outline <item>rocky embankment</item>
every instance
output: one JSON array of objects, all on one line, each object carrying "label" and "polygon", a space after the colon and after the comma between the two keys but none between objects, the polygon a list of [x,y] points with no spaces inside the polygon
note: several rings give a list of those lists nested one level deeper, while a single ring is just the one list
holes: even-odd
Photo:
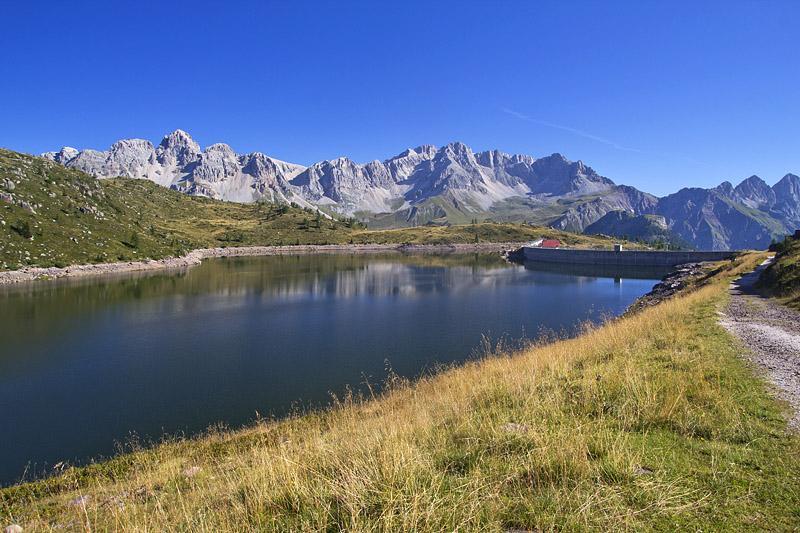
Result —
[{"label": "rocky embankment", "polygon": [[625,315],[636,313],[646,308],[657,304],[667,299],[672,297],[686,288],[691,286],[695,286],[698,282],[709,275],[708,269],[703,268],[703,263],[688,263],[690,264],[679,265],[671,272],[666,276],[647,293],[640,297],[626,310]]},{"label": "rocky embankment", "polygon": [[460,244],[427,245],[415,244],[366,244],[322,245],[267,246],[211,248],[194,250],[183,256],[152,260],[78,265],[61,268],[55,267],[30,267],[17,270],[0,272],[0,285],[5,284],[70,277],[79,277],[167,269],[183,269],[200,264],[202,260],[211,258],[326,253],[362,253],[399,252],[413,253],[438,252],[500,252],[519,247],[521,243],[488,243]]}]

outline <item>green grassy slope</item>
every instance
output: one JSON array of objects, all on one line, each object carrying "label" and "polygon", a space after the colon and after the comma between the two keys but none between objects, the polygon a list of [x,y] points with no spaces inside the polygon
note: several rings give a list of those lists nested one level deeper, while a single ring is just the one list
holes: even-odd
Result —
[{"label": "green grassy slope", "polygon": [[144,180],[119,179],[97,180],[83,173],[34,157],[0,149],[0,271],[30,266],[64,266],[76,264],[123,261],[179,255],[193,248],[228,246],[357,243],[420,243],[427,244],[522,241],[548,236],[576,245],[611,246],[608,240],[580,236],[543,228],[520,225],[486,223],[440,228],[423,227],[381,231],[367,230],[345,220],[331,220],[310,211],[273,204],[241,204],[188,196]]},{"label": "green grassy slope", "polygon": [[0,520],[37,531],[60,528],[130,531],[315,531],[328,530],[453,531],[555,530],[772,531],[795,529],[800,520],[800,438],[788,432],[779,407],[740,357],[738,345],[717,323],[717,311],[725,302],[730,278],[755,266],[759,257],[745,256],[723,270],[705,288],[586,332],[579,338],[529,348],[517,354],[500,353],[412,384],[394,381],[390,391],[373,401],[344,400],[329,410],[281,422],[265,422],[237,432],[214,432],[202,438],[172,442],[84,468],[69,468],[58,477],[0,490]]},{"label": "green grassy slope", "polygon": [[691,249],[690,245],[672,232],[667,228],[662,217],[655,215],[635,215],[626,211],[611,211],[584,229],[584,233],[595,235],[607,235],[625,239],[651,243],[655,247],[673,249]]},{"label": "green grassy slope", "polygon": [[785,303],[800,310],[800,240],[788,236],[783,242],[779,244],[774,263],[764,271],[759,281],[759,285],[773,295],[784,299]]}]

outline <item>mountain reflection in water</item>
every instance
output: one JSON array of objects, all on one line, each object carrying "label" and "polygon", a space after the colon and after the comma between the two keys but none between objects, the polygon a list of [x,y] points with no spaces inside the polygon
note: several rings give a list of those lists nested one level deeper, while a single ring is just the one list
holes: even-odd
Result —
[{"label": "mountain reflection in water", "polygon": [[19,478],[28,463],[35,473],[60,460],[81,461],[115,452],[115,443],[127,441],[133,432],[146,440],[180,432],[196,433],[219,421],[235,428],[252,420],[256,413],[284,416],[294,408],[324,405],[332,393],[385,379],[387,366],[400,375],[413,377],[440,364],[464,361],[473,355],[483,336],[518,338],[544,329],[571,331],[578,323],[622,312],[637,297],[650,289],[660,275],[617,283],[602,272],[508,264],[495,254],[396,254],[280,256],[210,260],[190,270],[42,282],[0,288],[0,427],[14,429],[0,457],[0,482],[7,483]]}]

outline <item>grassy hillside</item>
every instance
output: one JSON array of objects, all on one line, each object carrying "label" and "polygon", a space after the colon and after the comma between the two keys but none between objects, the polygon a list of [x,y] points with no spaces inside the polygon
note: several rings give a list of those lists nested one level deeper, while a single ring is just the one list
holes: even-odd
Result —
[{"label": "grassy hillside", "polygon": [[495,203],[487,210],[476,204],[457,199],[448,194],[434,197],[412,207],[391,213],[376,214],[367,212],[359,213],[360,217],[369,221],[370,227],[376,228],[417,226],[430,222],[437,224],[466,224],[475,220],[479,222],[491,221],[505,223],[519,223],[548,226],[571,209],[578,208],[581,204],[588,203],[603,197],[602,193],[573,198],[561,198],[555,201],[526,197],[514,197]]},{"label": "grassy hillside", "polygon": [[32,530],[66,527],[76,529],[229,531],[234,530],[466,530],[499,531],[512,529],[787,530],[795,528],[800,520],[800,438],[788,433],[780,409],[739,356],[739,348],[717,323],[716,309],[725,302],[730,277],[754,266],[760,258],[746,255],[700,290],[584,333],[580,338],[535,346],[516,354],[494,353],[485,359],[410,384],[396,380],[387,394],[365,402],[347,397],[328,410],[280,422],[265,422],[237,432],[215,432],[195,440],[172,442],[89,467],[68,469],[57,477],[0,491],[1,520]]},{"label": "grassy hillside", "polygon": [[422,243],[427,244],[514,241],[523,241],[550,236],[571,244],[590,246],[611,246],[608,240],[569,234],[545,228],[511,224],[480,223],[449,227],[425,227],[380,231],[371,231],[349,221],[328,219],[298,208],[273,204],[240,204],[187,196],[143,180],[120,179],[99,181],[79,171],[68,169],[42,159],[0,149],[0,270],[17,269],[26,266],[64,266],[75,264],[122,261],[180,255],[193,248],[227,246],[352,243]]},{"label": "grassy hillside", "polygon": [[783,299],[787,305],[800,309],[800,240],[788,236],[783,242],[779,244],[774,263],[763,272],[759,284],[770,293]]},{"label": "grassy hillside", "polygon": [[665,249],[691,249],[691,246],[669,230],[663,217],[655,215],[635,215],[626,211],[618,210],[609,212],[598,220],[586,227],[584,233],[594,235],[606,235],[629,240],[646,242],[657,248]]}]

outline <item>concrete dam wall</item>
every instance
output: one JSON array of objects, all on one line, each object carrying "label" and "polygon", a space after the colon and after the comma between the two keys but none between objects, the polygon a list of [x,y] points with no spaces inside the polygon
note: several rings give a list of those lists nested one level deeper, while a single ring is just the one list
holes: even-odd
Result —
[{"label": "concrete dam wall", "polygon": [[679,264],[727,260],[735,257],[738,252],[728,251],[643,251],[635,250],[627,251],[568,249],[561,249],[530,247],[523,247],[524,260],[551,263],[580,264],[634,266],[658,266],[671,267]]}]

